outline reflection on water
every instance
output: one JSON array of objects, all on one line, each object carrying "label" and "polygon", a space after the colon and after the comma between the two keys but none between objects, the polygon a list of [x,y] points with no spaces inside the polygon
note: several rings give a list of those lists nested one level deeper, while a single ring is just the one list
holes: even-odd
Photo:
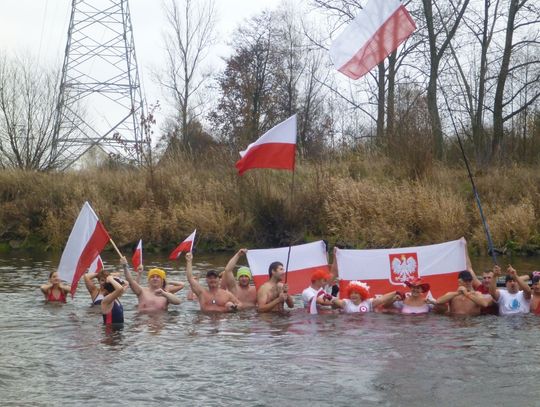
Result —
[{"label": "reflection on water", "polygon": [[[534,357],[540,322],[537,316],[452,318],[434,315],[404,316],[391,314],[345,315],[334,314],[311,316],[298,309],[283,315],[258,315],[253,311],[235,314],[201,314],[195,302],[186,301],[165,313],[150,315],[136,313],[136,297],[130,292],[121,298],[125,311],[125,323],[117,327],[104,327],[99,310],[89,307],[90,300],[82,285],[74,299],[64,305],[44,304],[38,287],[46,278],[52,262],[13,258],[0,260],[0,324],[2,343],[0,350],[0,395],[3,405],[53,405],[61,402],[70,405],[150,405],[161,403],[180,405],[215,406],[243,405],[247,406],[292,405],[438,406],[537,405],[536,381],[540,368]],[[212,267],[212,262],[207,260],[198,269]]]}]

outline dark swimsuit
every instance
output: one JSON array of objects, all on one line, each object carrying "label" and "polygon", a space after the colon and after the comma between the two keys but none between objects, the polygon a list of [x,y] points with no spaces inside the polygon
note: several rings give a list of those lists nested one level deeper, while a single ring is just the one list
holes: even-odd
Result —
[{"label": "dark swimsuit", "polygon": [[103,316],[103,320],[104,324],[114,324],[123,323],[124,321],[123,311],[123,307],[121,303],[119,301],[115,300],[112,307],[111,311],[106,314],[102,314]]}]

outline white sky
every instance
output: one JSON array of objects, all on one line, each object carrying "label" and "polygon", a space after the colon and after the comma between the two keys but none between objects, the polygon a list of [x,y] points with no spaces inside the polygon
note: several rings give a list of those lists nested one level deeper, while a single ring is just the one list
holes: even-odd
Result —
[{"label": "white sky", "polygon": [[[38,59],[39,63],[51,67],[61,68],[64,54],[72,0],[0,0],[0,52],[29,54]],[[129,4],[134,32],[136,50],[139,68],[146,98],[150,104],[159,99],[163,104],[165,99],[161,94],[161,90],[152,84],[151,73],[164,55],[162,40],[164,21],[162,5],[164,0],[130,0]],[[218,18],[218,30],[222,45],[215,48],[220,57],[226,56],[227,50],[225,46],[235,28],[244,20],[267,9],[276,9],[283,0],[215,0]]]}]

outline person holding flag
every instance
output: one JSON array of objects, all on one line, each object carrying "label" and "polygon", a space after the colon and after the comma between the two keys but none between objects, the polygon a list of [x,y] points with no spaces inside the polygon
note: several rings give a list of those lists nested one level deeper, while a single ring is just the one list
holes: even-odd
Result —
[{"label": "person holding flag", "polygon": [[283,264],[277,261],[270,264],[268,271],[269,276],[269,280],[260,287],[257,293],[257,308],[259,313],[270,312],[283,312],[285,303],[290,308],[294,308],[294,302],[292,297],[288,293],[288,285],[282,282],[285,274],[285,270]]},{"label": "person holding flag", "polygon": [[249,285],[252,279],[251,270],[247,267],[240,267],[237,271],[235,280],[233,272],[234,268],[238,262],[239,258],[247,253],[247,248],[242,248],[230,259],[225,268],[223,275],[222,284],[223,282],[225,288],[236,296],[242,305],[242,309],[247,309],[256,307],[257,303],[257,294],[255,286]]},{"label": "person holding flag", "polygon": [[240,301],[230,292],[219,287],[219,282],[218,273],[214,270],[209,270],[206,275],[206,279],[208,287],[206,290],[193,276],[192,265],[193,256],[191,252],[187,252],[185,257],[186,259],[186,274],[193,293],[196,294],[199,302],[201,311],[206,312],[227,312],[236,311],[241,305]]}]

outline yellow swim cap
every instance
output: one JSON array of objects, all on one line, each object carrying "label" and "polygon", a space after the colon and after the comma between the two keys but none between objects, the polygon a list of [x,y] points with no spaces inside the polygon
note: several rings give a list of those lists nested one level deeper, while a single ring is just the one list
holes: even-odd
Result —
[{"label": "yellow swim cap", "polygon": [[148,274],[147,278],[150,279],[153,275],[157,275],[158,276],[163,280],[167,279],[166,278],[166,273],[164,270],[156,268],[155,268],[148,270]]}]

